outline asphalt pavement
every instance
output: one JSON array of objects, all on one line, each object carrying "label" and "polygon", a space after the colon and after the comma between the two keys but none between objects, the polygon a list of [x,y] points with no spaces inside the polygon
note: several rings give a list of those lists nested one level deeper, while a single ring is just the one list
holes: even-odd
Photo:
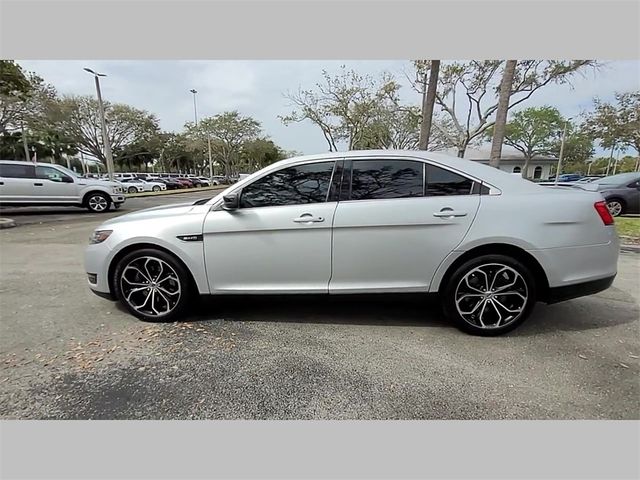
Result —
[{"label": "asphalt pavement", "polygon": [[18,209],[1,209],[0,215],[14,218],[19,226],[0,231],[0,418],[38,419],[498,419],[640,419],[640,254],[621,253],[618,274],[613,286],[600,294],[549,306],[539,303],[530,319],[514,332],[494,339],[468,336],[446,323],[434,302],[414,295],[339,297],[256,297],[210,298],[196,304],[186,321],[163,324],[144,323],[129,315],[119,305],[95,296],[87,288],[81,257],[90,233],[104,218],[155,205],[196,200],[204,195],[196,193],[129,199],[121,211],[98,215],[78,209]]}]

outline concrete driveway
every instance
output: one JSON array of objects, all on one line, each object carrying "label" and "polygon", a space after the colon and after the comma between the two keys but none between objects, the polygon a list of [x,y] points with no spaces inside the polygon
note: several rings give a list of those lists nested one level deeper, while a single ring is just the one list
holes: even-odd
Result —
[{"label": "concrete driveway", "polygon": [[[15,218],[19,227],[0,231],[0,293],[1,297],[0,374],[0,418],[162,419],[166,418],[337,419],[640,419],[640,308],[640,254],[620,254],[619,274],[612,288],[597,295],[550,306],[539,304],[531,318],[515,332],[499,338],[477,338],[460,333],[442,318],[436,305],[417,296],[260,298],[240,297],[200,302],[189,319],[181,323],[151,324],[138,321],[115,304],[97,297],[87,290],[81,257],[91,230],[106,217],[127,212],[94,215],[76,209],[0,211],[0,215]],[[190,201],[203,196],[197,193],[127,200],[128,211],[163,203]]]}]

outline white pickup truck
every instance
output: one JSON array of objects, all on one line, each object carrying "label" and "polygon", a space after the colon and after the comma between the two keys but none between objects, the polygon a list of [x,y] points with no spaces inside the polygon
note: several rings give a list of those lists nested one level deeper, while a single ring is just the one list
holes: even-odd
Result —
[{"label": "white pickup truck", "polygon": [[126,199],[120,184],[114,182],[90,178],[79,177],[76,173],[60,165],[45,163],[39,163],[20,161],[0,160],[0,205],[7,206],[74,206],[86,208],[93,212],[100,213],[105,212],[112,206],[117,209]]}]

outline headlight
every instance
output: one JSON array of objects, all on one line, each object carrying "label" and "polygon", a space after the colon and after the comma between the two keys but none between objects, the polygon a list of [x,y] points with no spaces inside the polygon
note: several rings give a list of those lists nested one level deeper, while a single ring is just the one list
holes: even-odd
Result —
[{"label": "headlight", "polygon": [[96,230],[91,235],[89,240],[89,244],[96,244],[104,242],[111,234],[114,231],[110,230]]},{"label": "headlight", "polygon": [[120,193],[122,190],[122,188],[118,186],[114,186],[113,189],[113,193]]}]

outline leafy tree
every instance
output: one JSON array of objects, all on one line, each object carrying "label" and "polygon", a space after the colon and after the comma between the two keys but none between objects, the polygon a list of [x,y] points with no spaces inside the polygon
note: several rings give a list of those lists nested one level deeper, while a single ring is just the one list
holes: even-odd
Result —
[{"label": "leafy tree", "polygon": [[26,98],[32,89],[31,83],[20,66],[11,60],[0,60],[0,95],[8,97]]},{"label": "leafy tree", "polygon": [[640,91],[635,92],[615,93],[615,103],[606,103],[597,98],[593,101],[595,108],[593,112],[586,114],[585,128],[594,138],[598,139],[604,148],[612,148],[616,147],[633,148],[640,155]]},{"label": "leafy tree", "polygon": [[255,140],[259,137],[261,130],[260,122],[250,117],[243,116],[237,111],[231,111],[202,119],[196,127],[193,123],[186,124],[186,134],[192,145],[191,149],[204,149],[210,138],[212,145],[212,151],[216,160],[222,163],[226,176],[230,176],[240,157],[243,145],[247,142]]},{"label": "leafy tree", "polygon": [[[72,139],[76,144],[79,151],[92,156],[106,164],[106,159],[103,153],[103,144],[101,126],[97,100],[87,96],[68,96],[51,104],[49,112],[52,125],[68,138]],[[127,105],[104,102],[105,115],[109,139],[113,152],[120,152],[127,146],[145,141],[158,132],[158,121],[154,115]]]},{"label": "leafy tree", "polygon": [[280,160],[286,158],[285,152],[278,147],[272,140],[265,138],[258,138],[246,142],[242,145],[240,157],[240,165],[243,171],[248,172],[256,171]]},{"label": "leafy tree", "polygon": [[[506,124],[504,143],[513,147],[524,154],[525,164],[522,170],[522,177],[527,178],[530,160],[537,155],[548,155],[553,153],[556,143],[560,137],[564,124],[564,120],[556,108],[550,107],[542,107],[538,108],[530,108],[514,113],[512,120]],[[486,136],[493,136],[492,128],[486,130]]]},{"label": "leafy tree", "polygon": [[[463,157],[467,147],[475,142],[479,141],[494,124],[499,101],[497,95],[501,78],[499,73],[502,69],[503,60],[486,60],[484,61],[454,62],[445,64],[440,67],[438,88],[435,103],[451,122],[442,131],[457,149],[459,157]],[[507,111],[530,98],[538,90],[550,84],[566,84],[575,75],[587,68],[597,66],[596,62],[589,60],[561,61],[539,60],[521,60],[516,63]],[[415,61],[416,75],[416,83],[419,91],[423,92],[423,71],[427,67],[424,61]]]},{"label": "leafy tree", "polygon": [[[407,142],[399,137],[407,137],[406,126],[414,122],[415,110],[400,105],[398,93],[400,86],[388,72],[377,79],[369,75],[362,75],[353,70],[347,71],[344,65],[339,74],[332,76],[326,71],[322,72],[323,80],[315,85],[316,88],[285,94],[295,108],[289,115],[280,117],[285,125],[308,120],[314,123],[320,128],[327,143],[329,151],[338,151],[338,142],[345,141],[349,149],[360,148],[397,148],[396,140],[403,145]],[[417,135],[418,125],[415,129],[410,135]]]}]

